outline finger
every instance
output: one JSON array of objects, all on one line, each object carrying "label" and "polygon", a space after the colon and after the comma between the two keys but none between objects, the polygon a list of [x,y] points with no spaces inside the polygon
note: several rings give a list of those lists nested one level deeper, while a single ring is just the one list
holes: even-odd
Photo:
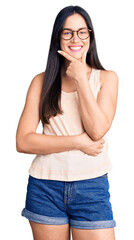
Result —
[{"label": "finger", "polygon": [[104,148],[104,147],[105,146],[101,145],[97,148],[101,149]]},{"label": "finger", "polygon": [[101,143],[104,144],[105,142],[104,138],[103,140],[102,138]]},{"label": "finger", "polygon": [[76,58],[74,58],[67,53],[63,51],[59,50],[58,49],[58,53],[59,53],[63,56],[70,61],[76,61]]},{"label": "finger", "polygon": [[87,52],[84,52],[82,56],[82,63],[85,63],[86,62],[86,58]]},{"label": "finger", "polygon": [[98,154],[102,153],[102,150],[98,150],[97,153]]}]

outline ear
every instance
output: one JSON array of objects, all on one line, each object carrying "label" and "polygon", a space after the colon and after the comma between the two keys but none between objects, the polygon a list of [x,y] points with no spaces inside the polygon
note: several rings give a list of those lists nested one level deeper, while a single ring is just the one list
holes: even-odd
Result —
[{"label": "ear", "polygon": [[82,63],[86,63],[86,58],[87,52],[84,52],[82,56]]}]

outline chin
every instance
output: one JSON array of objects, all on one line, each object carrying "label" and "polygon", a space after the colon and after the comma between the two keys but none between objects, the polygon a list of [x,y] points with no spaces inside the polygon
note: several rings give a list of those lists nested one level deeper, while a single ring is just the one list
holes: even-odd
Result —
[{"label": "chin", "polygon": [[75,58],[80,59],[82,57],[83,53],[70,53],[68,54]]},{"label": "chin", "polygon": [[72,56],[77,59],[78,59],[78,60],[82,58],[82,55],[77,55],[79,56],[75,55],[77,56],[73,55]]}]

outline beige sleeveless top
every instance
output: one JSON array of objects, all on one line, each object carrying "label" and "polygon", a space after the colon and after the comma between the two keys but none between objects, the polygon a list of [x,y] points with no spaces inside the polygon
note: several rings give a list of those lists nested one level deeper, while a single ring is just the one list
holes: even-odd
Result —
[{"label": "beige sleeveless top", "polygon": [[[108,145],[106,135],[103,137],[105,141],[103,149],[101,153],[96,156],[91,156],[79,150],[73,150],[62,152],[57,153],[45,154],[41,155],[37,154],[33,161],[29,170],[30,175],[36,178],[43,179],[47,179],[67,181],[71,181],[87,179],[97,177],[109,172],[112,168],[111,162],[108,155]],[[65,136],[72,135],[76,135],[80,134],[85,131],[83,127],[82,121],[80,116],[79,105],[79,101],[77,91],[68,93],[63,91],[61,93],[61,106],[65,114],[56,116],[50,118],[50,124],[45,124],[43,130],[42,134],[51,135],[61,135]],[[97,95],[100,89],[100,70],[93,68],[90,75],[89,82],[90,87],[95,99],[97,99]]]}]

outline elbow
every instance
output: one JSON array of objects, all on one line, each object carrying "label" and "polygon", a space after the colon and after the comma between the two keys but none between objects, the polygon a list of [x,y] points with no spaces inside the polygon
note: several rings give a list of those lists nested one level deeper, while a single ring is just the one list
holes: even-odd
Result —
[{"label": "elbow", "polygon": [[19,141],[17,139],[16,141],[16,151],[21,153],[25,151],[21,150],[23,149]]},{"label": "elbow", "polygon": [[92,131],[92,135],[91,133],[90,136],[92,139],[92,140],[97,141],[101,140],[105,135],[108,131],[110,127],[108,125],[106,129],[106,127],[103,129],[96,130]]},{"label": "elbow", "polygon": [[27,133],[29,134],[25,134],[24,136],[16,136],[16,151],[22,153],[31,154],[35,154],[34,148],[31,143],[31,139],[29,139],[29,135],[31,134]]},{"label": "elbow", "polygon": [[90,138],[94,141],[96,141],[100,140],[103,136],[97,133],[97,131],[92,132],[94,131],[90,132],[86,131],[86,132]]},{"label": "elbow", "polygon": [[16,137],[16,151],[21,153],[25,153],[24,146],[23,141],[24,143],[23,139],[17,136]]},{"label": "elbow", "polygon": [[99,141],[101,139],[103,139],[101,138],[105,135],[94,134],[93,133],[91,137],[93,141]]}]

